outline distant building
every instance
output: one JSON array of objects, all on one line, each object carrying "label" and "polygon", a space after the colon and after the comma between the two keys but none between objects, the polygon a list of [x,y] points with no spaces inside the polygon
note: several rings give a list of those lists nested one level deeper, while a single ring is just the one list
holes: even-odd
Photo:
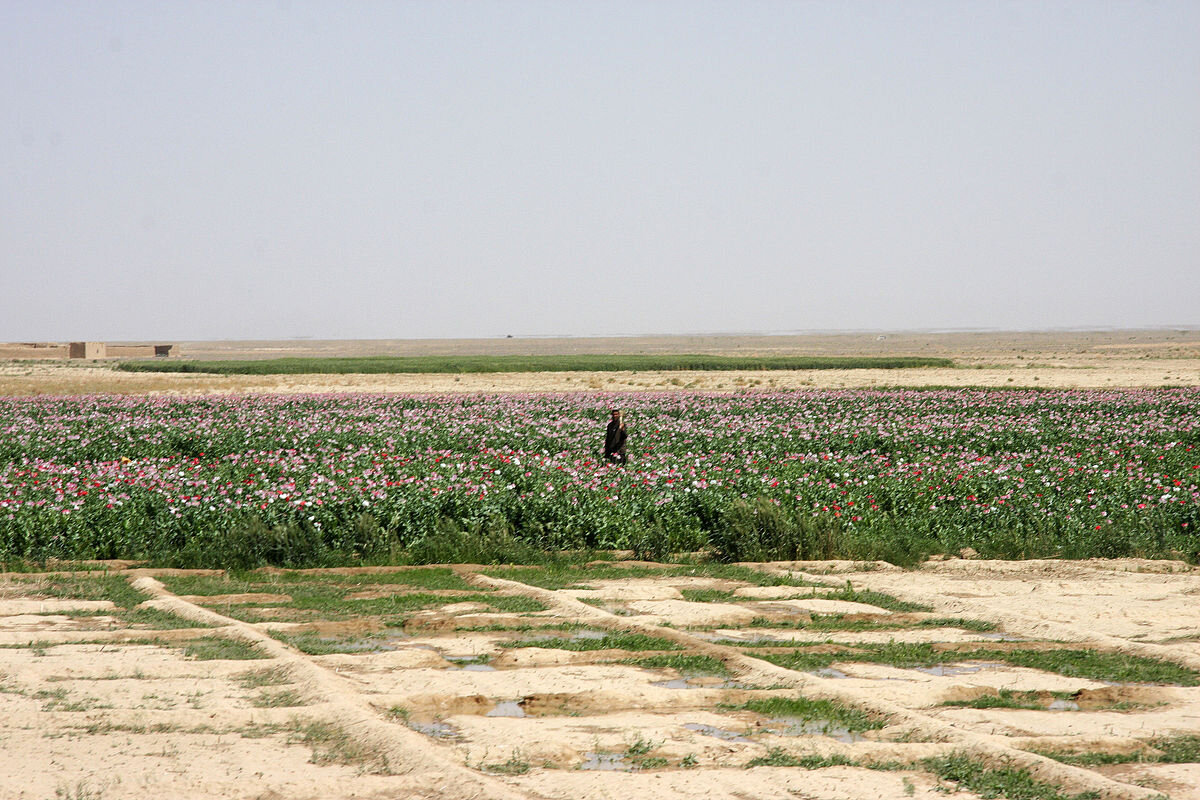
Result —
[{"label": "distant building", "polygon": [[161,345],[154,345],[154,357],[171,357],[174,345],[165,344],[167,345],[159,344]]},{"label": "distant building", "polygon": [[102,342],[70,342],[68,350],[68,358],[94,359],[106,358],[106,344]]}]

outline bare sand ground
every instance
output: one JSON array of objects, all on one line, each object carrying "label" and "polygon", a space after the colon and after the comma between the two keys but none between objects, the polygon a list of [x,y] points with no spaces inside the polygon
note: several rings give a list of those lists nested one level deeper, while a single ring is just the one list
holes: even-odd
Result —
[{"label": "bare sand ground", "polygon": [[[923,670],[878,663],[834,660],[826,670],[789,670],[753,656],[779,648],[738,648],[735,640],[804,640],[808,632],[785,625],[821,613],[844,613],[849,621],[896,626],[889,630],[826,630],[813,652],[838,653],[870,641],[922,642],[939,649],[1078,649],[1138,655],[1200,670],[1200,570],[1175,561],[1002,562],[951,560],[905,572],[881,563],[811,562],[758,565],[765,571],[804,579],[806,585],[766,587],[701,577],[637,575],[553,591],[456,568],[477,590],[540,600],[547,610],[518,614],[455,601],[411,614],[400,629],[367,619],[288,622],[290,596],[265,572],[263,591],[181,596],[165,589],[168,571],[117,570],[154,597],[146,605],[208,627],[155,630],[153,622],[131,623],[109,602],[48,595],[39,575],[0,574],[0,798],[90,797],[151,798],[609,798],[616,797],[858,800],[939,796],[951,786],[921,765],[921,759],[960,751],[983,763],[1023,767],[1066,794],[1091,791],[1104,798],[1200,798],[1200,764],[1132,763],[1086,769],[1043,758],[1032,751],[1143,752],[1155,738],[1200,733],[1200,687],[1114,683],[975,658]],[[881,729],[852,733],[834,724],[802,724],[736,708],[749,700],[799,696],[828,699],[864,710],[885,723]],[[565,650],[552,646],[504,647],[520,637],[585,639],[620,633],[654,634],[679,651]],[[822,597],[848,581],[933,609],[906,613]],[[722,661],[732,677],[630,663],[637,658],[678,653]],[[238,641],[258,647],[259,660],[196,660],[184,648],[207,640]],[[271,636],[308,631],[341,643],[347,652],[309,656]],[[1031,709],[946,706],[1007,691],[1042,699]],[[839,766],[746,766],[766,757],[842,759]],[[683,600],[686,589],[720,589],[728,594],[719,604]],[[377,596],[414,590],[398,578],[370,585]],[[980,631],[960,619],[995,622],[995,630]],[[908,766],[883,770],[869,768],[890,761]],[[764,616],[778,628],[747,625]]]},{"label": "bare sand ground", "polygon": [[156,375],[114,372],[114,361],[80,362],[61,359],[20,360],[15,349],[0,347],[0,364],[0,396],[62,395],[96,393],[147,394],[366,392],[404,393],[614,391],[727,391],[908,386],[949,386],[1089,388],[1200,386],[1200,330],[1100,332],[798,335],[794,336],[675,336],[577,339],[536,339],[295,342],[185,342],[180,347],[187,358],[263,358],[289,356],[627,353],[708,353],[738,355],[916,355],[954,358],[958,367],[942,369],[695,372],[545,373],[445,375],[323,375],[267,376]]}]

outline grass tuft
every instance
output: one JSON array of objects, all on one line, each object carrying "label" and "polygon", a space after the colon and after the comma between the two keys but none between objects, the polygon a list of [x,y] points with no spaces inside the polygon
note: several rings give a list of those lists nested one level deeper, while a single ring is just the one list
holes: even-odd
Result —
[{"label": "grass tuft", "polygon": [[312,762],[316,764],[339,764],[353,766],[368,774],[385,775],[393,774],[383,751],[340,727],[331,723],[315,721],[307,723],[298,723],[293,726],[296,739],[312,748]]},{"label": "grass tuft", "polygon": [[[967,700],[953,700],[942,702],[943,706],[981,709],[1004,708],[1030,710],[1044,710],[1046,706],[1041,693],[1025,691],[1018,692],[1008,689],[999,689],[996,694],[986,694]],[[1049,695],[1057,699],[1068,699],[1072,693],[1056,692]]]},{"label": "grass tuft", "polygon": [[1120,753],[1052,751],[1034,751],[1039,754],[1073,766],[1093,767],[1111,764],[1132,763],[1156,763],[1189,764],[1200,763],[1200,735],[1180,735],[1169,737],[1160,737],[1147,740],[1146,747],[1133,751]]},{"label": "grass tuft", "polygon": [[1200,684],[1200,673],[1168,662],[1125,654],[1062,648],[1040,650],[975,648],[970,650],[939,650],[927,643],[890,642],[886,644],[854,645],[839,653],[813,652],[800,648],[784,653],[750,653],[759,658],[789,669],[808,671],[824,668],[835,662],[883,663],[900,668],[930,667],[941,664],[977,661],[997,661],[1016,666],[1085,679],[1125,683],[1143,683],[1194,686]]},{"label": "grass tuft", "polygon": [[505,775],[523,775],[530,771],[531,767],[530,763],[525,759],[519,751],[514,751],[506,761],[500,763],[487,765],[483,768],[489,772]]},{"label": "grass tuft", "polygon": [[868,590],[856,590],[848,580],[844,587],[834,592],[819,595],[824,599],[855,602],[874,606],[891,611],[900,612],[933,612],[932,606],[908,602],[884,593]]},{"label": "grass tuft", "polygon": [[[722,580],[736,581],[755,586],[792,586],[801,587],[824,586],[784,574],[772,573],[740,565],[713,562],[656,566],[634,565],[623,565],[619,562],[595,564],[556,564],[541,566],[517,566],[495,567],[483,570],[483,574],[551,590],[568,589],[590,589],[585,583],[591,581],[645,578],[700,577]],[[681,593],[689,591],[708,591],[685,589]]]},{"label": "grass tuft", "polygon": [[243,688],[249,689],[285,685],[292,682],[290,671],[287,667],[274,667],[266,669],[249,671],[233,677]]},{"label": "grass tuft", "polygon": [[730,677],[732,674],[723,662],[713,657],[704,655],[670,654],[651,656],[624,660],[618,663],[634,666],[645,669],[674,669],[684,676],[696,676],[701,675],[723,677]]},{"label": "grass tuft", "polygon": [[198,660],[248,660],[267,659],[272,658],[255,645],[234,639],[211,637],[205,637],[192,640],[184,647],[184,656]]},{"label": "grass tuft", "polygon": [[612,650],[647,651],[681,650],[681,646],[669,640],[638,633],[611,633],[599,638],[557,638],[525,639],[501,643],[501,647],[512,648],[530,647],[576,651]]},{"label": "grass tuft", "polygon": [[767,754],[753,759],[744,766],[748,769],[761,766],[780,767],[793,767],[805,769],[816,769],[834,766],[857,766],[857,762],[839,754],[834,754],[825,756],[814,754],[795,756],[780,747],[772,747]]},{"label": "grass tuft", "polygon": [[798,697],[771,697],[769,698],[751,700],[739,705],[721,705],[722,710],[742,710],[754,712],[768,717],[793,718],[805,721],[827,721],[853,732],[878,729],[886,726],[886,719],[874,718],[861,710],[827,700]]},{"label": "grass tuft", "polygon": [[308,655],[318,656],[334,654],[365,653],[377,652],[388,649],[375,640],[381,638],[381,634],[368,634],[353,636],[329,636],[316,633],[307,633],[291,634],[274,630],[269,632],[271,637],[295,648]]},{"label": "grass tuft", "polygon": [[291,689],[273,692],[262,691],[251,700],[253,706],[260,708],[273,708],[302,706],[306,704],[304,698],[296,691]]},{"label": "grass tuft", "polygon": [[961,753],[953,753],[948,755],[926,759],[921,764],[945,781],[951,781],[984,798],[1009,798],[1013,800],[1098,800],[1099,795],[1093,792],[1068,795],[1060,793],[1056,787],[1036,780],[1027,771],[1014,768],[991,768]]},{"label": "grass tuft", "polygon": [[714,589],[702,589],[684,588],[679,590],[683,599],[689,602],[706,603],[728,603],[737,601],[733,591]]}]

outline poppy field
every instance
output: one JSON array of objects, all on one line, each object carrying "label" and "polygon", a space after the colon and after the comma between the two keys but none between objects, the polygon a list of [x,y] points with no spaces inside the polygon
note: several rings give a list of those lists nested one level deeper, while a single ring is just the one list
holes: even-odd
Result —
[{"label": "poppy field", "polygon": [[[626,549],[646,558],[700,550],[720,560],[851,558],[909,563],[968,547],[990,558],[1168,556],[1196,559],[1200,548],[1200,390],[1186,389],[1099,391],[882,390],[720,394],[672,393],[493,395],[275,395],[186,398],[97,396],[0,400],[0,560],[140,558],[186,567],[538,560],[545,552]],[[623,408],[630,428],[629,465],[607,465],[599,455],[609,406]]]}]

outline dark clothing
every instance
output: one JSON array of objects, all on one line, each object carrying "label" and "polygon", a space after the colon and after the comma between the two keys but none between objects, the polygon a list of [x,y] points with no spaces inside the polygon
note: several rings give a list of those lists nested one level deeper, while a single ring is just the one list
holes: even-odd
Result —
[{"label": "dark clothing", "polygon": [[610,420],[607,427],[604,451],[605,458],[611,462],[627,463],[626,447],[627,433],[624,425],[615,420]]}]

